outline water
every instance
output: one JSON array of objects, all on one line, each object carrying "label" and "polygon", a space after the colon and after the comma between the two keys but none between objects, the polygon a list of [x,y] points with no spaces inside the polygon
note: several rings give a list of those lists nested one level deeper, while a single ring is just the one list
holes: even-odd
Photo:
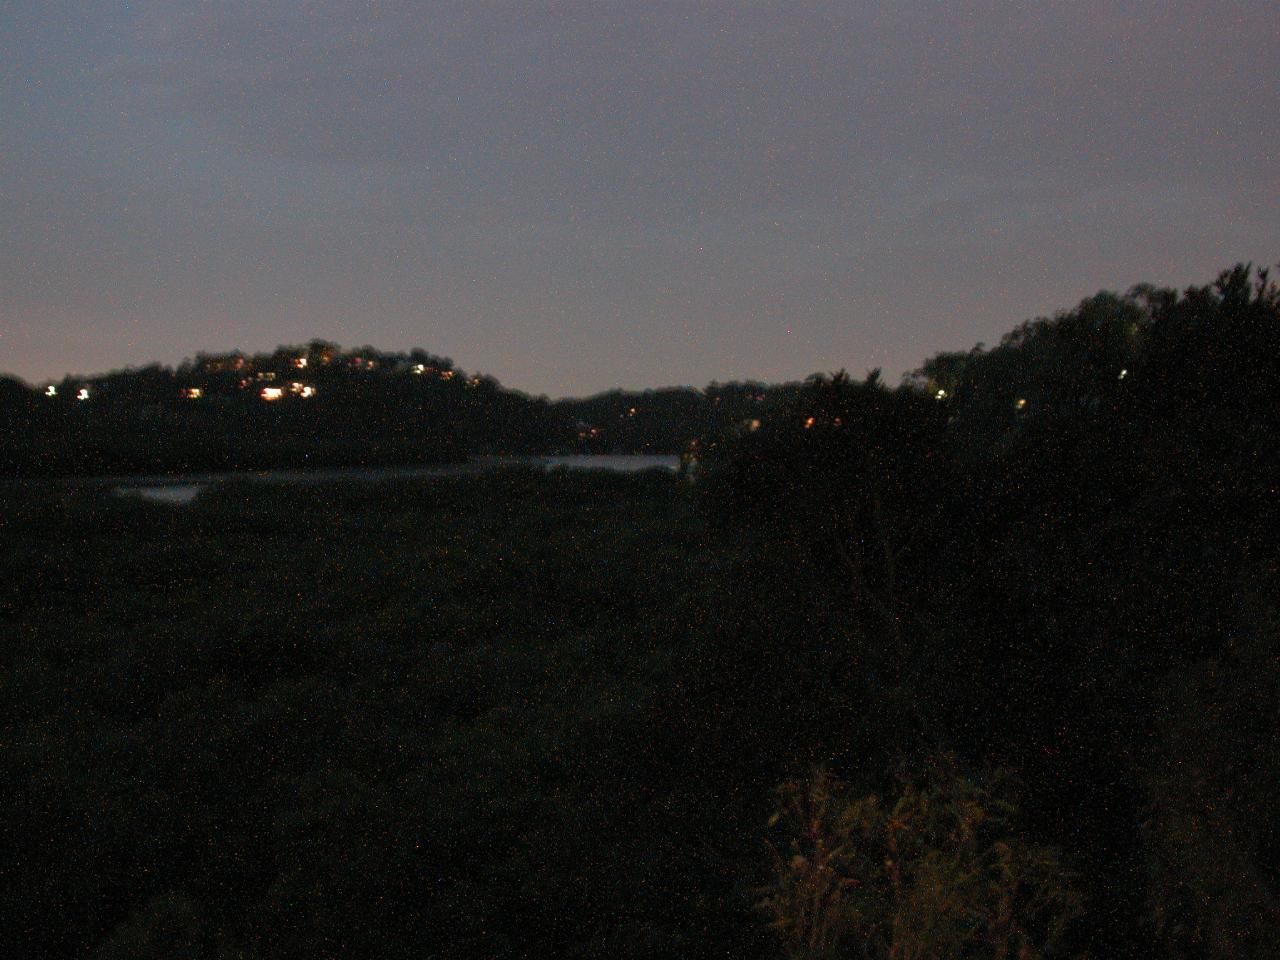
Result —
[{"label": "water", "polygon": [[655,469],[674,471],[679,469],[680,457],[673,455],[574,455],[528,458],[532,461],[541,461],[546,468],[587,469],[598,469],[616,472],[636,472]]},{"label": "water", "polygon": [[374,482],[425,477],[473,475],[507,467],[540,467],[544,469],[597,470],[628,473],[649,470],[678,471],[680,458],[674,455],[569,455],[551,456],[477,457],[463,464],[400,467],[340,468],[317,470],[282,470],[196,474],[177,478],[160,476],[126,478],[112,491],[117,495],[176,505],[190,504],[206,486],[228,481],[249,481],[275,484],[308,485],[338,481]]},{"label": "water", "polygon": [[190,504],[205,487],[200,484],[176,484],[164,486],[127,486],[115,488],[114,493],[119,496],[140,498],[156,502],[178,505]]}]

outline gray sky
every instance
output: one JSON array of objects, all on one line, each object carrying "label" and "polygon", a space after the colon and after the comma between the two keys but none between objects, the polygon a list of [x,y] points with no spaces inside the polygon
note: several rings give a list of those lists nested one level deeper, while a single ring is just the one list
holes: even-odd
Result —
[{"label": "gray sky", "polygon": [[1022,319],[1069,306],[1101,288],[1202,283],[1237,260],[1280,260],[1280,22],[1273,2],[663,2],[445,2],[8,0],[0,6],[0,369],[32,381],[238,347],[253,351],[316,337],[392,350],[421,346],[525,391],[557,395],[736,378],[793,379],[818,370],[883,368],[892,379],[936,351],[992,342]]}]

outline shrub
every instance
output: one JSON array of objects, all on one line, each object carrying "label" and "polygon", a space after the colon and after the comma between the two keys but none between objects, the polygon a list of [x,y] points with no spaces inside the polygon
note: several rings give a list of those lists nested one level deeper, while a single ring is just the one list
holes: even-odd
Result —
[{"label": "shrub", "polygon": [[783,834],[773,848],[773,878],[760,904],[791,956],[799,958],[859,957],[928,960],[958,957],[1027,959],[1060,956],[1071,921],[1083,911],[1073,880],[1054,849],[1032,843],[1018,831],[1008,778],[1000,773],[985,783],[964,774],[950,755],[938,755],[915,767],[902,767],[894,777],[892,796],[860,795],[822,769],[804,781],[784,783],[779,789],[779,805],[770,823]]}]

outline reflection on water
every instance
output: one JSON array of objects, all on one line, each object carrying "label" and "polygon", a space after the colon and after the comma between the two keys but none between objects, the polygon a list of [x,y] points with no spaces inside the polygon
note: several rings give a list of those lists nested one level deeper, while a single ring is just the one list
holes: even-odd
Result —
[{"label": "reflection on water", "polygon": [[680,457],[673,455],[573,455],[571,456],[552,456],[530,459],[536,461],[540,460],[544,466],[551,468],[562,467],[570,469],[598,469],[619,472],[636,472],[655,469],[674,471],[679,469]]},{"label": "reflection on water", "polygon": [[342,468],[310,471],[298,470],[277,470],[254,473],[225,473],[192,475],[179,479],[159,477],[129,477],[124,485],[113,488],[116,495],[142,498],[156,502],[181,505],[191,503],[206,485],[223,481],[249,481],[278,484],[307,485],[336,481],[359,481],[372,482],[423,477],[471,475],[509,467],[539,467],[545,469],[590,469],[629,473],[650,470],[678,471],[680,458],[674,455],[572,455],[564,456],[478,457],[464,464],[409,467]]},{"label": "reflection on water", "polygon": [[180,485],[133,487],[119,487],[114,491],[118,496],[135,497],[162,503],[183,505],[191,503],[204,487],[198,484],[182,484]]}]

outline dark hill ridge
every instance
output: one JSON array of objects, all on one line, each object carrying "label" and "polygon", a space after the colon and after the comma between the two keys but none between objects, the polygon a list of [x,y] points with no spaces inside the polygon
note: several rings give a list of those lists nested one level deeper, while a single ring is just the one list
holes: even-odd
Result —
[{"label": "dark hill ridge", "polygon": [[772,390],[760,384],[713,384],[705,391],[683,388],[637,392],[614,391],[585,399],[551,401],[504,388],[494,377],[459,370],[451,360],[420,350],[391,354],[368,347],[346,350],[323,340],[298,347],[281,347],[268,354],[202,354],[174,368],[158,365],[82,377],[71,377],[34,389],[8,378],[0,391],[0,409],[16,440],[0,456],[0,471],[17,476],[136,473],[322,466],[406,465],[455,461],[472,454],[570,453],[681,453],[700,435],[725,433],[759,413]]},{"label": "dark hill ridge", "polygon": [[[0,473],[12,476],[136,473],[321,466],[407,465],[457,461],[471,454],[574,453],[704,453],[718,441],[774,424],[805,395],[803,384],[769,385],[751,381],[639,391],[611,391],[587,398],[551,400],[506,388],[493,376],[465,372],[450,359],[418,349],[397,354],[315,340],[262,354],[200,354],[174,368],[156,365],[85,377],[69,377],[34,390],[9,377],[0,382],[0,420],[14,439],[0,454]],[[1277,331],[1243,322],[1222,330],[1221,312],[1271,289],[1265,273],[1242,266],[1223,274],[1215,285],[1179,293],[1140,285],[1123,296],[1101,292],[1070,311],[1022,324],[992,349],[934,355],[899,387],[944,403],[955,432],[983,433],[1056,417],[1101,413],[1118,402],[1152,405],[1157,394],[1176,407],[1194,390],[1222,397],[1245,390],[1259,403],[1273,387],[1267,365]],[[836,427],[818,411],[798,411],[816,427]]]}]

